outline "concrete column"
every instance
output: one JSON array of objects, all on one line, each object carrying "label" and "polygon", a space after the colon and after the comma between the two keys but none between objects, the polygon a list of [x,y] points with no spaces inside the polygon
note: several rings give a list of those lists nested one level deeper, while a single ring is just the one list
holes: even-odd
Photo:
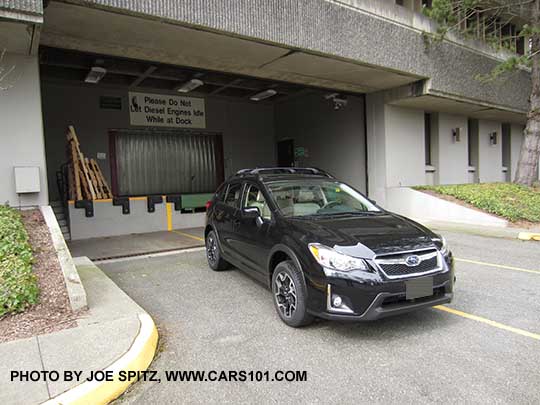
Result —
[{"label": "concrete column", "polygon": [[[1,124],[0,137],[0,176],[2,180],[0,184],[0,203],[8,202],[11,206],[35,206],[48,204],[48,191],[44,144],[38,59],[37,56],[24,56],[16,54],[6,54],[3,65],[8,67],[15,66],[14,72],[5,80],[1,83],[1,87],[10,86],[7,90],[0,90],[0,120]],[[39,168],[40,189],[39,193],[26,194],[16,195],[14,172],[14,166],[34,166]]]},{"label": "concrete column", "polygon": [[[467,117],[442,113],[438,113],[437,130],[438,137],[437,148],[434,152],[437,156],[435,165],[437,169],[438,184],[462,184],[468,182],[468,132]],[[453,131],[459,131],[459,140],[453,135]]]},{"label": "concrete column", "polygon": [[[502,126],[500,122],[483,120],[479,120],[478,141],[479,139],[479,160],[477,169],[480,183],[499,182],[504,180],[502,169]],[[495,133],[497,134],[497,144],[492,144],[490,140],[490,134]]]},{"label": "concrete column", "polygon": [[385,140],[385,125],[384,102],[382,94],[373,93],[366,96],[366,116],[368,159],[368,195],[382,205],[385,203],[386,191],[386,163]]},{"label": "concrete column", "polygon": [[425,184],[425,155],[424,132],[424,110],[419,110],[389,105],[385,105],[385,130],[387,181],[387,187],[408,186],[420,185]]}]

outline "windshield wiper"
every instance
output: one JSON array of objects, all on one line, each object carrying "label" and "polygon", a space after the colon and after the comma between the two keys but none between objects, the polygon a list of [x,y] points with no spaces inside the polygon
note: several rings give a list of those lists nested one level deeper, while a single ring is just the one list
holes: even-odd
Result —
[{"label": "windshield wiper", "polygon": [[374,211],[349,211],[347,212],[323,213],[318,214],[316,215],[327,216],[368,216],[380,214],[380,212]]}]

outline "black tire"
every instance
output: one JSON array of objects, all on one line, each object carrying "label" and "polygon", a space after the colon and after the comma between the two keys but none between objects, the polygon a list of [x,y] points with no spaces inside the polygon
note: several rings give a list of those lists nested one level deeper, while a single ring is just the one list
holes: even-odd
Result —
[{"label": "black tire", "polygon": [[313,322],[314,317],[307,312],[306,301],[307,303],[307,290],[304,278],[301,270],[296,268],[292,261],[283,261],[277,265],[273,273],[272,280],[272,288],[274,305],[278,314],[283,322],[289,326],[294,327],[300,327],[305,326]]},{"label": "black tire", "polygon": [[212,230],[207,234],[205,239],[206,253],[207,261],[210,268],[215,271],[221,271],[230,268],[230,264],[222,258],[216,233]]}]

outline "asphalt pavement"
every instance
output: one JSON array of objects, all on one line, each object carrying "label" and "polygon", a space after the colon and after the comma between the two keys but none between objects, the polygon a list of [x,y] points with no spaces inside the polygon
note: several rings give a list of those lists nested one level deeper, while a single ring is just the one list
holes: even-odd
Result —
[{"label": "asphalt pavement", "polygon": [[[273,307],[271,293],[239,270],[212,272],[207,265],[202,251],[98,264],[111,278],[154,318],[160,331],[161,350],[151,367],[161,376],[161,382],[138,382],[118,402],[132,404],[169,403],[347,403],[505,403],[540,404],[540,243],[443,232],[456,256],[456,294],[454,302],[441,309],[429,309],[401,316],[368,323],[341,323],[321,321],[302,329],[291,329],[280,321]],[[172,370],[215,371],[268,371],[270,380],[276,376],[273,372],[291,370],[306,371],[307,381],[229,382],[166,382],[164,372]]]}]

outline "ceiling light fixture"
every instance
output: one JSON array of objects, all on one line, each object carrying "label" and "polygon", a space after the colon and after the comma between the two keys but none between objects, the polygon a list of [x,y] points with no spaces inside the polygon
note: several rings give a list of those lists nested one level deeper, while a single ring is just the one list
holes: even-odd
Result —
[{"label": "ceiling light fixture", "polygon": [[272,89],[268,89],[268,90],[263,91],[256,94],[250,97],[250,100],[255,101],[260,101],[271,97],[276,95],[277,93],[277,91]]},{"label": "ceiling light fixture", "polygon": [[95,66],[90,69],[90,70],[87,75],[84,81],[84,82],[94,84],[98,83],[105,75],[107,71],[106,69],[102,67]]},{"label": "ceiling light fixture", "polygon": [[191,79],[183,84],[175,90],[181,93],[187,93],[205,84],[204,83],[203,81],[198,79]]}]

